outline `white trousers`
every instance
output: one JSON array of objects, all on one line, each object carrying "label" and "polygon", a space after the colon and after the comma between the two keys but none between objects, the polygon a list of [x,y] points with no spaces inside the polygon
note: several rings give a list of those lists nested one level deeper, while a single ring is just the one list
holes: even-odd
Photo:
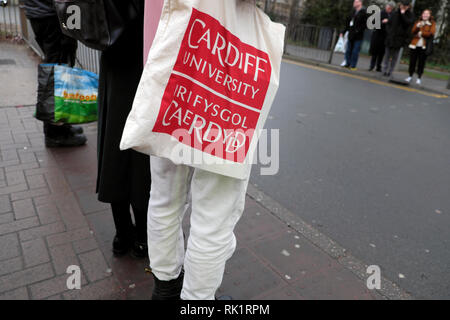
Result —
[{"label": "white trousers", "polygon": [[[148,242],[150,265],[154,274],[159,280],[166,281],[177,279],[184,265],[185,270],[183,289],[180,297],[184,300],[214,300],[216,292],[222,281],[226,261],[232,256],[236,247],[236,239],[233,231],[242,214],[244,209],[248,180],[239,180],[182,165],[176,165],[169,160],[151,156],[151,171],[152,181],[148,215]],[[182,221],[189,204],[189,192],[192,196],[192,210],[190,222],[190,235],[185,253]]]}]

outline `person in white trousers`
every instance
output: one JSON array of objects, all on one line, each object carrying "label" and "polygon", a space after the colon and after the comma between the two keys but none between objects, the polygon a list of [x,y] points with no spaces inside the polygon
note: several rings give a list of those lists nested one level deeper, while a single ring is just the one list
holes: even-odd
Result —
[{"label": "person in white trousers", "polygon": [[[222,282],[226,261],[231,257],[236,247],[236,239],[233,231],[244,210],[248,180],[241,180],[228,177],[183,165],[176,165],[169,160],[151,156],[151,169],[152,181],[148,215],[148,242],[150,265],[155,279],[154,300],[175,300],[180,298],[184,300],[214,300],[216,291]],[[190,193],[192,198],[191,226],[186,253],[184,246],[184,237],[182,229],[182,220],[189,206],[189,197]]]}]

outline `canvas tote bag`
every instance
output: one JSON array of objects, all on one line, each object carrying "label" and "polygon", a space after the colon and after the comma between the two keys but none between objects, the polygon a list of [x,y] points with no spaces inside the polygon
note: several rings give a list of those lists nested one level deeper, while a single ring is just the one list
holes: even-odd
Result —
[{"label": "canvas tote bag", "polygon": [[132,149],[147,154],[169,159],[176,164],[182,164],[239,179],[248,179],[257,143],[279,86],[280,70],[284,44],[285,26],[271,21],[265,13],[256,7],[254,1],[234,0],[165,0],[160,21],[136,95],[133,106],[126,123],[121,142],[121,150]]}]

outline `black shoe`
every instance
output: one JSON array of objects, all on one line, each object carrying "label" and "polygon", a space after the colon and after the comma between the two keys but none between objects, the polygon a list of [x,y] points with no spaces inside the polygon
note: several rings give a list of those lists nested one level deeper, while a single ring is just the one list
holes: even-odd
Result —
[{"label": "black shoe", "polygon": [[382,72],[382,68],[381,67],[377,67],[376,70],[376,72]]},{"label": "black shoe", "polygon": [[115,255],[120,256],[124,255],[125,254],[130,250],[133,245],[133,240],[129,238],[123,237],[119,237],[116,235],[113,241],[112,250]]},{"label": "black shoe", "polygon": [[372,72],[374,68],[375,67],[371,67],[367,70],[370,72]]},{"label": "black shoe", "polygon": [[131,255],[136,258],[147,258],[148,256],[148,247],[146,242],[134,241],[131,251]]},{"label": "black shoe", "polygon": [[160,281],[154,274],[154,280],[155,284],[152,296],[152,300],[160,300],[158,301],[167,300],[175,301],[181,299],[180,297],[183,285],[184,275],[184,271],[182,271],[177,279],[172,280],[168,281]]},{"label": "black shoe", "polygon": [[76,134],[74,135],[66,135],[58,137],[50,137],[46,136],[45,139],[45,144],[47,148],[64,147],[73,147],[85,145],[87,141],[87,139],[84,135],[80,134]]},{"label": "black shoe", "polygon": [[82,127],[81,126],[69,125],[68,126],[69,132],[73,135],[79,134],[83,134],[84,131]]}]

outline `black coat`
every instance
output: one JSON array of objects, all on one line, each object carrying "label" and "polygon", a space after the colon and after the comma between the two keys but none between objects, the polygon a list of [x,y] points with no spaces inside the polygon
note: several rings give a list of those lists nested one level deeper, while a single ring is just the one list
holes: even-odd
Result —
[{"label": "black coat", "polygon": [[[370,55],[374,55],[378,53],[379,52],[384,52],[385,48],[385,44],[387,33],[387,24],[386,24],[381,23],[381,28],[374,31],[372,35],[370,51],[369,50]],[[389,19],[391,15],[386,12],[384,9],[381,13],[381,22],[385,19]]]},{"label": "black coat", "polygon": [[38,19],[45,18],[53,16],[56,16],[56,10],[53,3],[53,0],[24,0],[24,5],[25,13],[28,19]]},{"label": "black coat", "polygon": [[409,42],[411,35],[411,29],[414,23],[414,15],[411,10],[408,10],[402,15],[399,9],[392,13],[391,17],[387,26],[386,46],[395,49],[399,49],[409,44]]},{"label": "black coat", "polygon": [[149,157],[132,150],[120,151],[119,147],[123,131],[128,115],[131,110],[133,102],[143,69],[143,7],[138,18],[127,25],[123,33],[115,44],[102,53],[99,86],[99,118],[98,141],[98,171],[97,190],[99,200],[106,203],[121,202],[127,202],[143,210],[147,210],[151,182]]},{"label": "black coat", "polygon": [[[357,12],[354,10],[351,15],[347,18],[346,23],[346,27],[343,33],[347,32],[348,31],[349,32],[348,39],[351,41],[356,41],[363,40],[365,31],[367,27],[367,13],[365,8],[363,8]],[[351,27],[351,25],[352,20],[353,21],[353,25]]]}]

